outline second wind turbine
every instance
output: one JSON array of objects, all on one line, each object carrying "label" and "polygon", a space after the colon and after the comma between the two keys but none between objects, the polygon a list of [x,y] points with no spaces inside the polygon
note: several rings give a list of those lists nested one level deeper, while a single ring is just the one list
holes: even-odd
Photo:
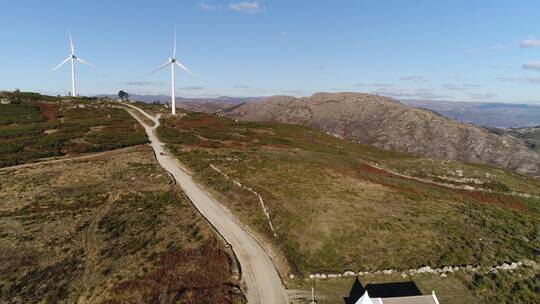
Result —
[{"label": "second wind turbine", "polygon": [[75,50],[71,34],[71,31],[68,31],[70,43],[70,50],[71,52],[69,56],[63,61],[51,70],[53,71],[56,70],[69,61],[71,61],[71,71],[72,85],[71,96],[74,97],[78,97],[77,91],[76,87],[75,64],[77,61],[88,65],[92,65],[91,64],[75,55]]},{"label": "second wind turbine", "polygon": [[176,28],[175,28],[174,32],[173,53],[173,57],[169,58],[167,62],[160,66],[158,69],[151,73],[152,74],[153,74],[163,69],[169,65],[171,65],[171,101],[172,115],[176,115],[176,104],[175,99],[176,95],[175,90],[175,65],[176,65],[188,73],[192,75],[194,74],[185,66],[176,59]]}]

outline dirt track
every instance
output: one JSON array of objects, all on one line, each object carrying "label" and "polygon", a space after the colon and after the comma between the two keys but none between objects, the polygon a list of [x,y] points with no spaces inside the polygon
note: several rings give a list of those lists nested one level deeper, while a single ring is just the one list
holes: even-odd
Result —
[{"label": "dirt track", "polygon": [[283,304],[288,302],[286,292],[273,261],[260,244],[226,208],[218,202],[202,187],[197,184],[188,173],[182,170],[176,158],[167,154],[163,144],[157,137],[153,131],[159,126],[159,117],[154,117],[140,109],[131,105],[127,105],[154,122],[154,126],[147,126],[139,116],[129,111],[143,126],[147,132],[158,161],[161,166],[172,175],[199,211],[214,227],[232,247],[240,263],[242,271],[242,280],[245,286],[245,293],[249,304]]}]

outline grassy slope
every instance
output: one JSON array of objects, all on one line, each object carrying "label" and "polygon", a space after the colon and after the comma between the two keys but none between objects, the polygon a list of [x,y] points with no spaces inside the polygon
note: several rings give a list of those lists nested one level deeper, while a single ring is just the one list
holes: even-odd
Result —
[{"label": "grassy slope", "polygon": [[28,93],[3,93],[14,103],[6,105],[0,105],[0,167],[10,166],[35,161],[43,158],[110,150],[143,143],[147,141],[145,132],[135,120],[124,110],[115,108],[113,103],[85,98],[73,100]]},{"label": "grassy slope", "polygon": [[274,243],[281,248],[294,268],[302,274],[318,271],[370,270],[391,268],[398,269],[415,268],[427,264],[431,266],[458,265],[492,265],[506,261],[538,258],[540,244],[539,231],[540,223],[538,199],[532,198],[526,199],[503,194],[451,189],[395,176],[367,165],[376,163],[396,170],[419,166],[429,175],[437,175],[444,164],[461,167],[467,173],[472,168],[482,174],[485,183],[477,188],[538,193],[538,181],[489,167],[423,160],[402,154],[387,152],[367,146],[351,143],[299,126],[238,122],[209,115],[189,113],[181,119],[166,119],[158,131],[160,137],[168,143],[172,151],[246,223],[272,241],[268,226],[255,196],[241,189],[211,169],[212,163],[230,176],[260,193],[268,207],[279,237]]},{"label": "grassy slope", "polygon": [[165,296],[163,303],[200,303],[201,299],[210,303],[234,303],[243,302],[232,286],[238,283],[231,279],[231,260],[206,224],[190,205],[186,197],[175,189],[168,177],[154,161],[151,150],[146,147],[138,147],[126,152],[119,152],[111,157],[13,170],[0,171],[0,302],[49,303],[73,303],[83,299],[93,303],[149,303]]}]

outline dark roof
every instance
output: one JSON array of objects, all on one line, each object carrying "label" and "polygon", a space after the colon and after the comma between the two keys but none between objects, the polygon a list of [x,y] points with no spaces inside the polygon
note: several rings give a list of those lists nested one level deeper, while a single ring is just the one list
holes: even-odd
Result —
[{"label": "dark roof", "polygon": [[344,298],[345,304],[355,304],[358,300],[364,293],[365,289],[357,277],[354,282],[350,292],[349,297]]},{"label": "dark roof", "polygon": [[367,290],[370,297],[381,298],[399,297],[416,296],[422,295],[416,284],[412,281],[405,281],[407,282],[402,282],[367,284],[365,288]]},{"label": "dark roof", "polygon": [[423,295],[413,281],[400,282],[386,283],[372,283],[368,284],[364,287],[360,281],[357,277],[353,284],[348,298],[344,298],[345,304],[354,304],[364,293],[367,290],[370,297],[373,298],[393,298],[413,296],[418,296]]}]

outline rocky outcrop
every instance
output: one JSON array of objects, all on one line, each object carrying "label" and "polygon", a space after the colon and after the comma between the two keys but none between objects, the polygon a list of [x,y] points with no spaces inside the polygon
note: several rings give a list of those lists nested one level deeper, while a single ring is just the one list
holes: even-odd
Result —
[{"label": "rocky outcrop", "polygon": [[231,110],[225,114],[240,120],[270,121],[301,124],[319,129],[336,136],[385,149],[410,153],[434,158],[495,165],[533,176],[540,176],[540,154],[532,150],[521,140],[511,136],[496,134],[483,128],[458,122],[430,111],[407,106],[393,99],[376,95],[353,93],[319,93],[310,97],[300,98],[285,96],[277,96],[261,101],[247,103]]}]

